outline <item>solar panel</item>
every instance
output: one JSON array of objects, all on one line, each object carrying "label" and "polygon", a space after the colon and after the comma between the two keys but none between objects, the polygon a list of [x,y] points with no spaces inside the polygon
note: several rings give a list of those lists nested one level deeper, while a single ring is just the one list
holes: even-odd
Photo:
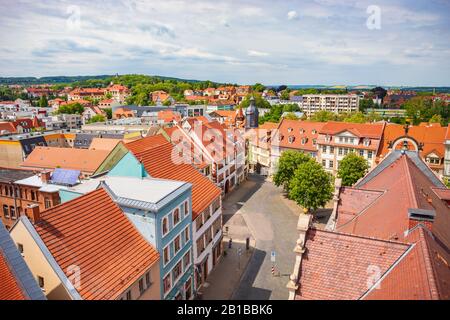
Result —
[{"label": "solar panel", "polygon": [[66,169],[56,168],[53,173],[51,178],[51,182],[55,184],[65,185],[72,186],[76,184],[80,175],[80,171],[78,170],[72,170]]}]

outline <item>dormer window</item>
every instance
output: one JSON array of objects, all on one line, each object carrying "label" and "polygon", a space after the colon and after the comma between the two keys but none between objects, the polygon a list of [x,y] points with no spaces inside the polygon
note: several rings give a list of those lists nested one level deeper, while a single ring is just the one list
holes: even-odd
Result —
[{"label": "dormer window", "polygon": [[317,141],[318,140],[314,139],[313,138],[312,143],[315,147],[317,145]]},{"label": "dormer window", "polygon": [[295,139],[295,137],[294,136],[289,136],[288,140],[291,145],[294,141]]},{"label": "dormer window", "polygon": [[366,139],[368,138],[364,139],[363,143],[364,145],[365,146],[369,146],[370,144],[370,139]]},{"label": "dormer window", "polygon": [[306,145],[307,139],[307,138],[302,138],[301,142],[303,146],[305,143]]},{"label": "dormer window", "polygon": [[288,130],[289,133],[293,131],[293,129],[289,127]]},{"label": "dormer window", "polygon": [[314,128],[312,131],[312,134],[317,134],[317,132]]}]

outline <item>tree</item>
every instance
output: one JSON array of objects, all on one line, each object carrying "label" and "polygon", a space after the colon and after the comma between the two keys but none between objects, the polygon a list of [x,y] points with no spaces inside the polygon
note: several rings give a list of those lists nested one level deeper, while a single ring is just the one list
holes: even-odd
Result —
[{"label": "tree", "polygon": [[73,104],[69,104],[61,106],[60,106],[56,113],[59,114],[82,114],[84,110],[84,107],[79,103],[71,103]]},{"label": "tree", "polygon": [[355,113],[350,114],[342,120],[345,122],[356,123],[364,123],[366,122],[366,118],[365,115],[361,112],[357,112]]},{"label": "tree", "polygon": [[302,207],[308,210],[315,210],[326,205],[328,201],[332,199],[333,193],[333,176],[325,171],[321,165],[314,161],[308,161],[299,165],[295,171],[289,185],[289,198],[293,200]]},{"label": "tree", "polygon": [[364,112],[365,110],[375,108],[375,102],[374,104],[373,99],[361,99],[359,103],[359,110]]},{"label": "tree", "polygon": [[112,119],[112,108],[105,108],[103,109],[106,114],[108,119]]},{"label": "tree", "polygon": [[170,106],[171,104],[171,100],[169,99],[167,99],[163,102],[163,106]]},{"label": "tree", "polygon": [[351,186],[357,182],[360,179],[365,176],[369,168],[369,166],[367,162],[364,158],[359,156],[354,153],[349,153],[343,158],[339,164],[339,168],[338,171],[337,176],[342,179],[342,186]]},{"label": "tree", "polygon": [[89,119],[87,123],[88,123],[105,122],[106,120],[105,116],[101,115],[97,115],[93,116],[93,117]]},{"label": "tree", "polygon": [[290,182],[293,176],[296,169],[302,164],[306,162],[315,161],[312,157],[307,154],[301,152],[288,150],[283,152],[282,153],[278,163],[278,168],[273,178],[273,180],[276,186],[282,186],[286,192],[290,192],[289,191]]},{"label": "tree", "polygon": [[248,107],[250,103],[250,97],[253,96],[255,103],[256,107],[259,108],[264,108],[268,109],[272,107],[271,106],[269,102],[264,99],[263,99],[261,95],[257,93],[253,93],[246,96],[246,97],[241,103],[238,107],[244,109]]},{"label": "tree", "polygon": [[39,107],[43,108],[47,108],[48,106],[48,102],[47,97],[46,95],[42,95],[40,98],[39,103]]},{"label": "tree", "polygon": [[440,123],[442,122],[442,118],[441,115],[436,114],[434,115],[430,118],[429,123]]},{"label": "tree", "polygon": [[299,118],[294,114],[296,113],[290,112],[284,116],[285,119],[290,120],[299,120]]},{"label": "tree", "polygon": [[322,110],[315,113],[311,116],[311,120],[313,121],[320,122],[326,122],[330,121],[337,120],[337,115],[329,111],[325,110]]},{"label": "tree", "polygon": [[253,85],[252,90],[256,92],[263,92],[266,88],[265,86],[260,83],[255,83],[257,84]]}]

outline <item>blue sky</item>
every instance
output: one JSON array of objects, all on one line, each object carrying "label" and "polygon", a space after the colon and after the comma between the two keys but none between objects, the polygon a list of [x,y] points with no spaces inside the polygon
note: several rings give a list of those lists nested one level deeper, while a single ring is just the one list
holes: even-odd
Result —
[{"label": "blue sky", "polygon": [[[129,73],[152,74],[185,78],[239,83],[356,85],[361,84],[450,86],[450,0],[382,0],[378,1],[334,0],[261,1],[132,0],[46,1],[24,0],[0,0],[2,11],[0,22],[0,76],[29,76],[119,74]],[[380,9],[380,29],[367,28],[368,7],[375,5]]]}]

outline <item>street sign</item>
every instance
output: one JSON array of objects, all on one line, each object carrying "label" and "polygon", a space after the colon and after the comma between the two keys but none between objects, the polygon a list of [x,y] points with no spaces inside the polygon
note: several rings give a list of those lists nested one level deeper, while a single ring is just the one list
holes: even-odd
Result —
[{"label": "street sign", "polygon": [[275,262],[276,260],[276,255],[275,251],[272,251],[271,254],[271,262]]}]

